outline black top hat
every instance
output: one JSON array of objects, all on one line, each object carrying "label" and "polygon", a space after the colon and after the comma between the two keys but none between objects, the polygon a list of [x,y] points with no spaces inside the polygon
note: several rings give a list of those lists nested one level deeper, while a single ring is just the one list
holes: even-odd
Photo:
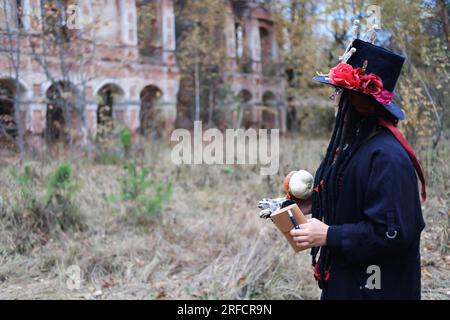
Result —
[{"label": "black top hat", "polygon": [[[365,75],[374,74],[381,79],[384,93],[391,97],[402,68],[405,58],[383,48],[361,40],[356,38],[352,43],[349,50],[354,51],[346,63],[350,65],[353,69],[362,68]],[[314,77],[313,79],[326,84],[360,93],[376,104],[383,107],[398,120],[404,120],[404,114],[401,108],[385,96],[384,98],[366,92],[361,88],[346,85],[345,83],[333,81],[329,75],[322,75]]]}]

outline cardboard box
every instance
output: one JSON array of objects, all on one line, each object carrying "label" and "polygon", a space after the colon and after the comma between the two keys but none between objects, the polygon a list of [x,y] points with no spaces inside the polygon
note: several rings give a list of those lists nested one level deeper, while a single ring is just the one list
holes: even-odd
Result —
[{"label": "cardboard box", "polygon": [[277,227],[284,235],[295,252],[298,252],[304,250],[299,248],[293,238],[289,233],[294,227],[291,219],[289,216],[289,210],[291,211],[294,217],[298,224],[303,224],[307,222],[307,219],[300,209],[297,204],[292,204],[276,211],[271,214],[271,218]]}]

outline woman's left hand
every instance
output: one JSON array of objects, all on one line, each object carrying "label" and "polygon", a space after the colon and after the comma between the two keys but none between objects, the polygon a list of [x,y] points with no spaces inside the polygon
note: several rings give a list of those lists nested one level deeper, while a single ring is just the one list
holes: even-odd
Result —
[{"label": "woman's left hand", "polygon": [[327,234],[329,226],[324,223],[316,218],[311,218],[313,219],[308,219],[308,222],[304,224],[300,224],[300,229],[291,229],[290,234],[296,242],[297,246],[303,249],[308,249],[306,248],[325,246],[326,244]]}]

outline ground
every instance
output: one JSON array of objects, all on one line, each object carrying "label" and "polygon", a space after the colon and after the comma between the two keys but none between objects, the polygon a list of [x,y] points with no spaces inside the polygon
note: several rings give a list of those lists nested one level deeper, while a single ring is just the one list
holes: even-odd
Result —
[{"label": "ground", "polygon": [[[20,252],[17,250],[18,232],[6,222],[14,208],[21,208],[18,182],[10,175],[14,160],[9,159],[0,166],[0,214],[0,299],[259,299],[318,299],[320,294],[312,275],[309,251],[295,254],[273,224],[258,217],[257,201],[264,197],[281,195],[283,177],[288,171],[302,168],[314,172],[326,149],[326,140],[291,138],[281,140],[280,174],[267,177],[259,176],[259,166],[227,166],[174,166],[170,160],[170,147],[163,144],[150,145],[137,157],[140,163],[150,168],[152,177],[162,183],[172,182],[174,186],[171,200],[160,213],[151,218],[133,213],[129,203],[113,201],[109,195],[120,192],[120,180],[124,175],[123,165],[126,160],[102,161],[92,156],[72,157],[77,188],[73,200],[87,227],[81,230],[42,234],[40,243]],[[424,299],[450,299],[450,258],[448,229],[449,191],[449,144],[447,140],[437,151],[425,153],[429,190],[429,199],[423,210],[427,225],[422,237],[422,274]],[[45,196],[44,182],[57,165],[68,157],[44,155],[27,161],[33,169],[40,189],[35,191],[41,198]],[[83,273],[80,289],[69,290],[66,272],[70,265],[78,265]]]}]

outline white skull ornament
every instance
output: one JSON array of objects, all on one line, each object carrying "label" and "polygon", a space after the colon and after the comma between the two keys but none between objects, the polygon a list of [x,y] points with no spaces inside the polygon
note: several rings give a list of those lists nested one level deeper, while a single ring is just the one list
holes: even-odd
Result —
[{"label": "white skull ornament", "polygon": [[308,199],[311,195],[313,191],[314,178],[308,171],[304,170],[297,171],[290,177],[288,185],[290,194],[296,198],[304,200]]}]

